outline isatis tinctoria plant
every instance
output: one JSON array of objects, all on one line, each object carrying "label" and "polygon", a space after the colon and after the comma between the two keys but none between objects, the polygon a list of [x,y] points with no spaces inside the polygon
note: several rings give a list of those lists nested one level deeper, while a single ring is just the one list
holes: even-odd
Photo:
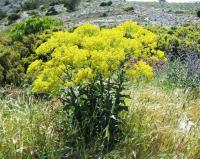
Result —
[{"label": "isatis tinctoria plant", "polygon": [[100,134],[103,134],[102,141],[107,146],[115,142],[120,132],[120,112],[127,109],[125,101],[128,96],[125,93],[127,85],[129,79],[145,79],[149,80],[153,78],[153,70],[152,66],[154,62],[166,60],[163,52],[157,49],[157,37],[151,32],[138,25],[134,22],[127,22],[111,29],[102,29],[96,25],[86,24],[80,26],[72,32],[64,31],[54,33],[52,37],[46,42],[41,45],[35,52],[39,55],[46,55],[50,56],[49,60],[37,60],[29,66],[28,73],[32,76],[34,81],[32,90],[33,92],[48,93],[59,96],[64,104],[67,111],[73,112],[74,119],[74,123],[79,129],[84,138],[84,142],[88,142]]}]

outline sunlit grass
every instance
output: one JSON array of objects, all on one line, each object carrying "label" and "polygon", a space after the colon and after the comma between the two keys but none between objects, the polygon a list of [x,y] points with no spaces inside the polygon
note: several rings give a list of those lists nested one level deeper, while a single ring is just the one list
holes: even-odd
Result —
[{"label": "sunlit grass", "polygon": [[118,158],[165,158],[169,159],[174,158],[196,158],[200,156],[200,125],[199,121],[200,107],[200,98],[191,99],[187,97],[190,96],[190,92],[185,92],[181,89],[175,89],[172,91],[166,91],[159,87],[157,87],[155,83],[150,83],[144,85],[142,84],[138,87],[132,88],[132,96],[131,103],[129,107],[129,112],[126,118],[126,120],[128,123],[124,130],[125,139],[119,146],[116,151],[112,152],[112,155]]},{"label": "sunlit grass", "polygon": [[[127,102],[129,106],[129,112],[124,115],[124,123],[126,123],[122,129],[123,130],[124,138],[120,143],[118,143],[114,150],[107,155],[103,154],[104,158],[125,158],[130,159],[135,158],[144,159],[148,158],[157,159],[169,159],[174,158],[187,159],[198,158],[200,155],[200,125],[199,121],[200,111],[200,97],[190,98],[191,92],[179,88],[171,89],[165,89],[156,80],[152,82],[130,87],[131,93],[131,99]],[[73,149],[73,145],[67,148],[65,147],[66,140],[71,136],[63,136],[63,127],[62,120],[63,122],[62,106],[57,100],[49,101],[38,99],[27,93],[16,91],[13,93],[9,93],[0,100],[0,158],[10,159],[13,158],[36,158],[38,157],[59,158],[64,154],[62,150]],[[81,151],[85,151],[85,157],[89,158],[86,150],[82,147]],[[90,149],[98,149],[98,146]]]},{"label": "sunlit grass", "polygon": [[55,147],[59,148],[58,138],[58,134],[56,131],[56,124],[58,124],[59,118],[56,112],[57,108],[55,107],[57,104],[47,101],[37,100],[32,96],[19,90],[15,91],[13,89],[14,93],[6,94],[5,98],[0,101],[0,158],[10,159],[14,158],[18,159],[19,158],[27,158],[32,157],[36,158],[39,157],[46,156],[45,151],[49,151],[47,156],[51,157],[50,151],[52,154],[56,154],[57,149],[56,151]]}]

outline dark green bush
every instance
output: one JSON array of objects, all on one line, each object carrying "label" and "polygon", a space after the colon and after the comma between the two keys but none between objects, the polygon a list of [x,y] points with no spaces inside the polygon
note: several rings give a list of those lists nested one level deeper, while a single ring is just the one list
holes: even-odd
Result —
[{"label": "dark green bush", "polygon": [[200,10],[198,10],[197,13],[197,17],[199,17],[200,19]]},{"label": "dark green bush", "polygon": [[15,40],[22,40],[23,36],[31,34],[35,34],[35,33],[43,31],[47,29],[52,29],[54,27],[58,27],[62,25],[62,22],[58,20],[48,17],[33,17],[29,19],[20,23],[15,25],[11,30],[10,34],[12,39]]},{"label": "dark green bush", "polygon": [[102,17],[107,17],[109,15],[107,13],[103,13],[99,16]]},{"label": "dark green bush", "polygon": [[60,21],[50,18],[46,18],[34,17],[32,18],[31,18],[26,21],[21,22],[11,27],[10,31],[7,32],[4,36],[1,32],[0,41],[0,85],[9,84],[13,84],[17,86],[23,85],[22,84],[27,81],[25,81],[25,75],[28,65],[37,59],[44,59],[48,57],[37,56],[34,52],[34,51],[39,45],[43,43],[51,36],[53,32],[54,26],[59,26],[62,24]]},{"label": "dark green bush", "polygon": [[20,7],[16,7],[14,11],[12,12],[17,13],[18,13],[22,11],[22,8]]},{"label": "dark green bush", "polygon": [[9,0],[6,0],[4,4],[6,6],[10,4],[11,4]]},{"label": "dark green bush", "polygon": [[[17,52],[11,47],[10,46],[10,42],[6,43],[8,44],[0,44],[0,82],[1,84],[10,83],[8,84],[12,83],[18,85],[22,78],[23,78],[23,74],[22,74],[24,71],[22,65],[20,61],[20,54]],[[1,37],[1,40],[8,40],[4,37]]]},{"label": "dark green bush", "polygon": [[30,10],[37,9],[37,8],[39,5],[39,0],[28,0],[30,1],[26,1],[22,6],[22,9],[25,10]]},{"label": "dark green bush", "polygon": [[57,1],[53,1],[51,2],[50,2],[49,6],[53,6],[61,4],[61,2]]},{"label": "dark green bush", "polygon": [[16,13],[13,13],[9,15],[8,18],[9,22],[12,22],[18,20],[20,17],[20,15]]},{"label": "dark green bush", "polygon": [[70,11],[75,11],[81,0],[67,0],[64,2],[64,6]]},{"label": "dark green bush", "polygon": [[6,17],[7,16],[5,12],[3,12],[0,8],[0,20]]},{"label": "dark green bush", "polygon": [[12,84],[18,86],[22,85],[25,81],[25,75],[28,65],[37,59],[40,58],[46,58],[44,57],[40,57],[35,54],[34,51],[38,46],[44,42],[52,35],[52,31],[51,30],[47,30],[41,33],[32,34],[22,37],[24,38],[20,41],[13,41],[6,36],[1,36],[0,41],[0,86],[6,84]]},{"label": "dark green bush", "polygon": [[102,7],[107,6],[111,6],[112,5],[112,1],[107,1],[109,2],[103,2],[99,5]]},{"label": "dark green bush", "polygon": [[58,13],[54,7],[50,7],[47,12],[46,15],[47,16],[53,15],[57,15]]}]

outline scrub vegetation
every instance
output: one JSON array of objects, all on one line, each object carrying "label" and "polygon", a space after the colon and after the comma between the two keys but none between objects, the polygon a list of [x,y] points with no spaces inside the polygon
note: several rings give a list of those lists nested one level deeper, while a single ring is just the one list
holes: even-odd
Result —
[{"label": "scrub vegetation", "polygon": [[[108,159],[169,159],[173,158],[182,159],[196,159],[200,157],[200,40],[200,29],[198,24],[187,24],[174,27],[153,25],[143,26],[133,21],[127,21],[113,27],[108,28],[88,23],[77,26],[70,30],[65,29],[62,21],[51,17],[34,16],[10,26],[0,33],[0,158],[5,159],[65,159],[93,159],[97,158]],[[61,2],[55,1],[53,5]],[[79,1],[71,11],[76,8]],[[26,6],[28,10],[33,9]]]}]

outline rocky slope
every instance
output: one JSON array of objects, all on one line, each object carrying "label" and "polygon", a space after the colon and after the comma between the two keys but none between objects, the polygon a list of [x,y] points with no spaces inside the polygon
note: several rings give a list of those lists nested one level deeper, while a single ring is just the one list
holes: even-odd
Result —
[{"label": "rocky slope", "polygon": [[[69,14],[63,13],[59,15],[57,15],[57,17],[62,19],[66,22],[66,26],[70,27],[72,25],[77,24],[81,24],[87,22],[98,24],[102,26],[112,26],[128,20],[134,20],[138,21],[144,25],[150,23],[163,25],[172,26],[178,25],[190,22],[195,23],[199,23],[200,25],[200,18],[196,17],[195,18],[195,14],[184,14],[184,11],[180,14],[178,14],[166,8],[166,9],[152,5],[150,6],[143,3],[126,2],[126,3],[118,1],[119,2],[114,2],[113,5],[104,7],[99,7],[100,1],[97,0],[92,2],[86,2],[81,4],[78,11]],[[160,5],[157,3],[155,3],[155,5]]]},{"label": "rocky slope", "polygon": [[[53,16],[63,20],[66,28],[70,28],[74,26],[79,25],[83,23],[93,23],[102,26],[110,27],[123,22],[124,21],[137,21],[143,25],[152,24],[156,24],[170,26],[174,26],[182,24],[191,22],[200,24],[200,18],[196,17],[195,11],[200,8],[200,3],[192,4],[176,4],[172,5],[155,3],[150,3],[128,2],[124,2],[124,0],[113,0],[112,6],[100,6],[103,0],[91,0],[89,1],[85,1],[80,4],[78,8],[75,12],[67,12],[67,10],[63,4],[55,5],[54,7],[58,14]],[[21,6],[25,1],[12,2],[11,4],[4,6],[5,0],[1,0],[0,5],[3,11],[7,12],[9,14],[16,10],[16,8]],[[30,14],[34,14],[45,15],[48,9],[44,10],[40,9],[44,6],[40,6],[39,9],[34,10],[30,12],[31,11],[26,11],[20,12],[21,16],[20,20],[27,18]],[[6,19],[0,21],[0,29],[5,28],[8,23]],[[191,9],[191,13],[187,11]]]}]

